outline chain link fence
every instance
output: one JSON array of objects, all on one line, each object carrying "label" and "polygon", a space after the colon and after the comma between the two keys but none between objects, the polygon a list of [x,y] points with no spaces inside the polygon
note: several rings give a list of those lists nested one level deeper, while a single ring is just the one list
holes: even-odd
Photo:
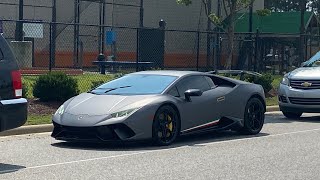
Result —
[{"label": "chain link fence", "polygon": [[[91,76],[89,82],[87,78],[78,78],[83,87],[82,91],[88,91],[92,86],[93,81],[98,82],[106,80],[103,76],[99,74],[101,67],[94,63],[101,53],[105,55],[106,67],[106,71],[109,75],[108,80],[115,78],[114,74],[133,72],[139,70],[150,69],[154,70],[159,69],[189,70],[208,71],[216,69],[223,69],[230,54],[228,50],[229,40],[226,34],[220,33],[217,39],[217,34],[213,32],[166,30],[159,28],[142,28],[108,26],[68,23],[56,23],[40,21],[23,21],[24,35],[24,41],[28,42],[32,49],[28,55],[18,59],[20,67],[25,74],[39,74],[40,71],[47,72],[53,70],[61,70],[73,75],[84,76]],[[256,32],[258,33],[246,33],[236,34],[234,41],[234,52],[232,58],[232,69],[238,69],[253,70],[259,72],[267,72],[275,74],[282,74],[300,66],[301,62],[309,58],[319,50],[319,36],[310,35],[304,35],[305,45],[304,54],[305,58],[300,58],[299,52],[300,34],[268,34]],[[17,21],[11,20],[2,20],[2,32],[13,48],[18,42],[14,41]],[[147,67],[145,63],[149,63]]]}]

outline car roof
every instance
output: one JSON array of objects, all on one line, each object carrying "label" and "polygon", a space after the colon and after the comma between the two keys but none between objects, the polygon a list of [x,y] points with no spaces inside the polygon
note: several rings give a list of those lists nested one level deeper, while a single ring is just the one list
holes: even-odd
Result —
[{"label": "car roof", "polygon": [[209,75],[207,74],[202,72],[194,71],[183,71],[167,70],[156,70],[154,71],[144,71],[133,73],[131,74],[135,74],[152,75],[160,75],[171,76],[175,76],[180,77],[188,75]]}]

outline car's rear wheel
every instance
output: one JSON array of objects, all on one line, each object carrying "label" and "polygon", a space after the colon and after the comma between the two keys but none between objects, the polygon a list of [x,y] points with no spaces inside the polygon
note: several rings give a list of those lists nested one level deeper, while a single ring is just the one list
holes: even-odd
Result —
[{"label": "car's rear wheel", "polygon": [[258,134],[261,130],[264,124],[265,114],[265,109],[263,103],[257,98],[253,98],[248,101],[248,102],[245,109],[244,120],[244,125],[239,131],[240,133],[248,135],[253,135]]},{"label": "car's rear wheel", "polygon": [[291,119],[296,119],[300,118],[303,113],[301,112],[286,112],[282,111],[283,115],[288,118]]},{"label": "car's rear wheel", "polygon": [[157,112],[154,118],[153,127],[153,142],[157,145],[166,146],[164,145],[169,145],[173,142],[174,142],[178,135],[179,135],[180,129],[180,120],[178,115],[174,108],[170,106],[166,105],[167,106],[162,106]]}]

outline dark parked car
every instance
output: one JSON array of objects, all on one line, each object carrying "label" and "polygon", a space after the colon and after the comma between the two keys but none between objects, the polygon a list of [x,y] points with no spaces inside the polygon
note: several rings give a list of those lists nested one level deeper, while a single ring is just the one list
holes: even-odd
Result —
[{"label": "dark parked car", "polygon": [[4,38],[0,33],[0,132],[11,129],[21,126],[26,122],[27,118],[27,100],[22,97],[22,83],[21,74],[15,57],[10,47]]}]

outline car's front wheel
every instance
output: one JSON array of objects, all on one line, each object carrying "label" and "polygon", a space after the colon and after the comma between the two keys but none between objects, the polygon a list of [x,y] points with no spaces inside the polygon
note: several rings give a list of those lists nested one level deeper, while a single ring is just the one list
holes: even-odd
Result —
[{"label": "car's front wheel", "polygon": [[265,109],[263,103],[257,98],[253,98],[249,100],[246,106],[244,117],[244,124],[243,128],[238,131],[243,134],[252,135],[258,134],[261,130],[264,124],[265,114]]},{"label": "car's front wheel", "polygon": [[180,129],[180,120],[178,115],[175,109],[170,106],[165,105],[167,106],[162,106],[157,112],[154,118],[153,127],[153,142],[157,145],[166,146],[164,145],[169,145],[173,142],[174,142],[178,135],[179,135]]},{"label": "car's front wheel", "polygon": [[291,119],[296,119],[300,118],[303,113],[301,112],[288,112],[282,111],[283,115],[288,118]]}]

